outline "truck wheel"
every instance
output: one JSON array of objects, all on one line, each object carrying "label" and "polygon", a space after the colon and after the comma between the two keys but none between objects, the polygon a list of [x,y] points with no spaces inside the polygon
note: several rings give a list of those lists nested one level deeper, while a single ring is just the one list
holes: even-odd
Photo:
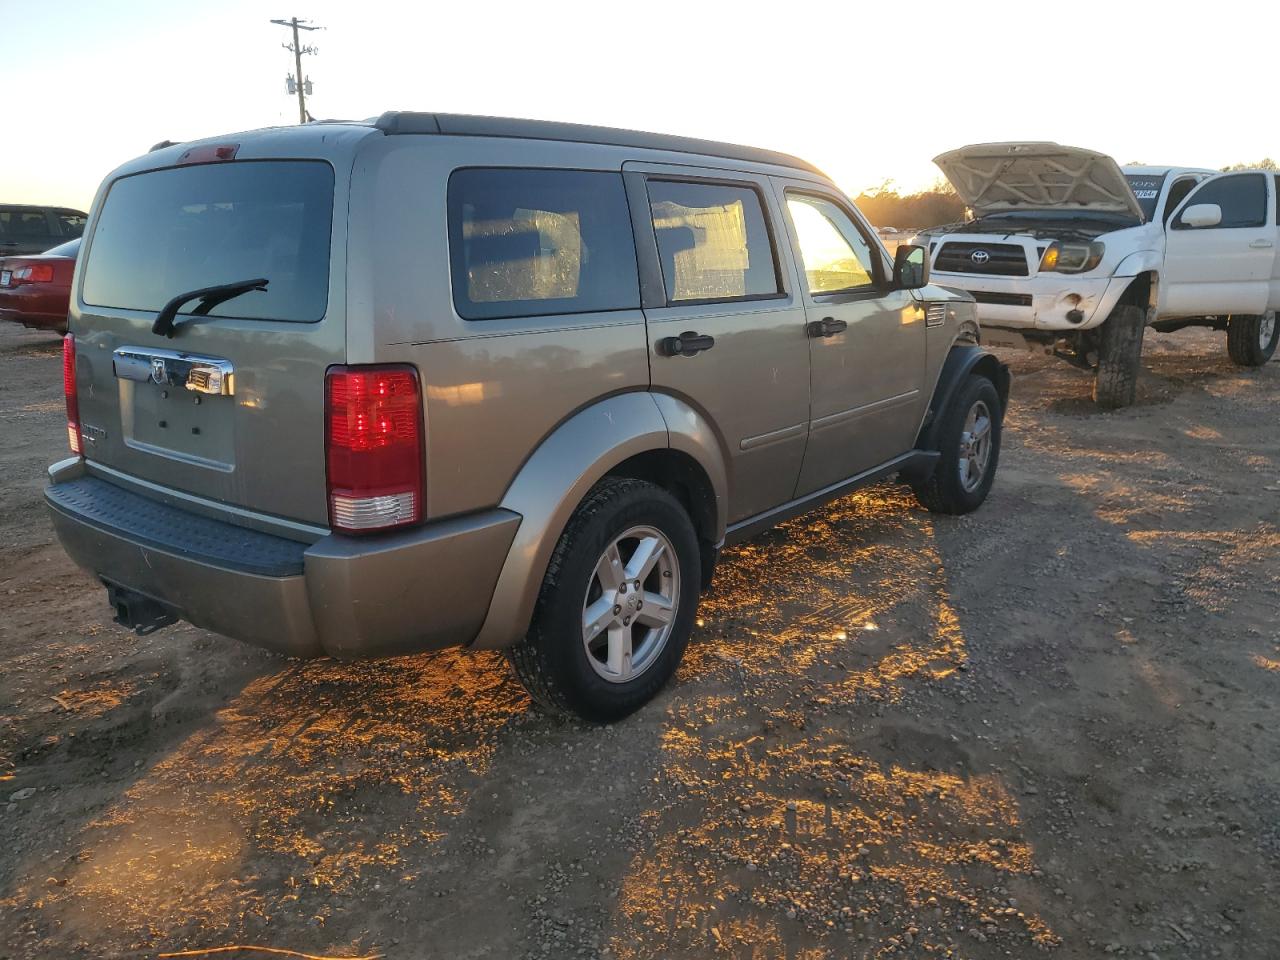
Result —
[{"label": "truck wheel", "polygon": [[662,488],[634,478],[606,478],[595,486],[573,514],[550,560],[528,634],[507,652],[515,672],[536,704],[549,712],[603,723],[623,718],[651,700],[673,675],[681,660],[692,629],[701,580],[699,551],[694,527],[680,503]]},{"label": "truck wheel", "polygon": [[1272,311],[1262,315],[1234,315],[1229,318],[1227,330],[1227,346],[1230,359],[1237,365],[1248,367],[1258,367],[1268,362],[1275,353],[1280,336],[1280,327],[1276,326],[1276,312]]},{"label": "truck wheel", "polygon": [[993,383],[985,377],[975,374],[966,381],[942,416],[938,434],[940,457],[934,471],[926,481],[911,484],[917,501],[930,512],[957,515],[972,512],[985,501],[993,482],[999,458],[1003,412],[999,396]]},{"label": "truck wheel", "polygon": [[1128,303],[1116,307],[1102,326],[1098,365],[1092,398],[1099,407],[1114,409],[1131,405],[1135,400],[1146,317],[1144,309]]}]

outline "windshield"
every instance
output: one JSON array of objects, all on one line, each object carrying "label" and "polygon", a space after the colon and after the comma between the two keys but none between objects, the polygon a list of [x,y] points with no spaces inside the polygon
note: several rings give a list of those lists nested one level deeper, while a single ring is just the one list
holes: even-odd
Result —
[{"label": "windshield", "polygon": [[162,169],[122,178],[111,187],[94,228],[84,272],[82,297],[88,306],[159,311],[172,297],[183,292],[256,277],[270,278],[268,290],[229,300],[215,308],[209,315],[235,318],[311,322],[323,318],[327,302],[334,177],[330,165],[319,161],[236,161]]},{"label": "windshield", "polygon": [[1156,205],[1166,174],[1126,174],[1125,178],[1138,201],[1142,209],[1145,221],[1150,222],[1155,219]]}]

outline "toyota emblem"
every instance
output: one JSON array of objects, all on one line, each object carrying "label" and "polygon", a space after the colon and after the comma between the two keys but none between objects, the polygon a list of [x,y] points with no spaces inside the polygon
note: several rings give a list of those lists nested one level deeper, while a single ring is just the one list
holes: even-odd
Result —
[{"label": "toyota emblem", "polygon": [[990,253],[984,249],[976,249],[970,255],[971,259],[975,264],[984,265],[990,261]]}]

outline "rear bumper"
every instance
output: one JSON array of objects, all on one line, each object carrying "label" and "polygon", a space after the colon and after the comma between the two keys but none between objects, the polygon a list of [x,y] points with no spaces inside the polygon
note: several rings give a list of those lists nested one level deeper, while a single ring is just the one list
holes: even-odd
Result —
[{"label": "rear bumper", "polygon": [[503,509],[442,521],[407,531],[360,538],[331,535],[309,544],[254,531],[155,501],[84,472],[83,461],[73,460],[52,467],[46,501],[57,536],[72,560],[105,581],[147,596],[193,624],[233,638],[295,656],[330,655],[344,659],[402,654],[468,643],[475,637],[488,611],[497,578],[521,518]]}]

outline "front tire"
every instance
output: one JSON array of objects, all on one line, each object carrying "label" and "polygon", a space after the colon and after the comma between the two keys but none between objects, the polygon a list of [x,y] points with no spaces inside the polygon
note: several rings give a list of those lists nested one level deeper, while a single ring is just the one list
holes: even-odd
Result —
[{"label": "front tire", "polygon": [[1234,364],[1246,367],[1259,367],[1268,362],[1275,353],[1280,336],[1280,326],[1276,321],[1276,313],[1272,311],[1261,315],[1233,315],[1228,319],[1227,338],[1228,355]]},{"label": "front tire", "polygon": [[999,459],[1003,413],[999,395],[993,383],[978,373],[969,377],[944,413],[938,432],[939,459],[933,472],[927,480],[912,484],[917,501],[930,512],[955,515],[966,514],[978,508],[985,500],[993,483]]},{"label": "front tire", "polygon": [[610,722],[626,717],[653,698],[677,670],[692,630],[701,580],[699,547],[693,525],[680,503],[659,486],[631,478],[605,478],[592,489],[572,516],[551,557],[528,634],[507,652],[515,672],[536,704],[550,713],[576,716],[592,722]]},{"label": "front tire", "polygon": [[1146,322],[1146,312],[1140,306],[1123,304],[1116,308],[1102,325],[1098,364],[1092,397],[1098,406],[1107,409],[1116,409],[1132,405],[1136,398],[1136,389],[1141,363],[1141,354]]}]

